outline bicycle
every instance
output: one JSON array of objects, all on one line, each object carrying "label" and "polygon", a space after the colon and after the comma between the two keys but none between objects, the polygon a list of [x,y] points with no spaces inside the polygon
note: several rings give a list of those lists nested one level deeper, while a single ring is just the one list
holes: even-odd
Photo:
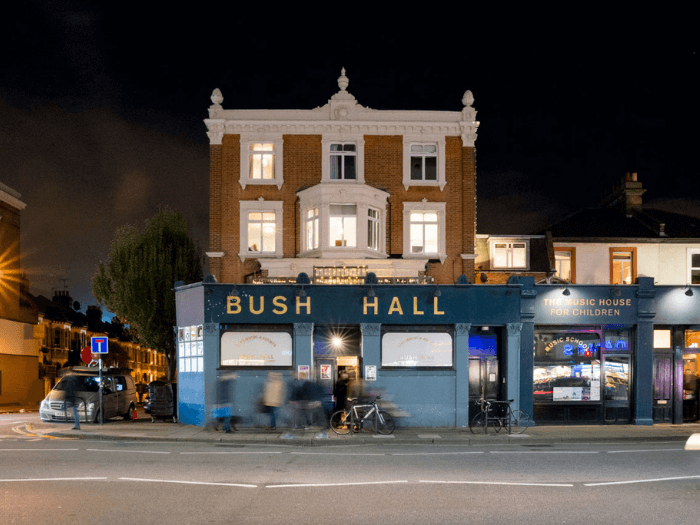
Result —
[{"label": "bicycle", "polygon": [[[377,402],[382,396],[378,396],[368,403],[355,403],[347,410],[343,410],[337,411],[330,416],[330,427],[336,434],[343,435],[348,434],[351,430],[356,433],[362,429],[365,422],[371,421],[375,432],[376,433],[389,435],[395,430],[395,422],[392,416],[387,412],[379,409]],[[370,409],[362,416],[358,413],[358,409]]]},{"label": "bicycle", "polygon": [[481,405],[481,411],[472,418],[469,424],[470,431],[474,434],[481,433],[483,428],[483,433],[486,434],[489,426],[492,426],[497,434],[502,429],[506,429],[508,434],[516,433],[521,434],[532,425],[532,421],[529,415],[521,410],[513,410],[511,404],[515,400],[501,401],[490,401],[482,398],[480,401]]}]

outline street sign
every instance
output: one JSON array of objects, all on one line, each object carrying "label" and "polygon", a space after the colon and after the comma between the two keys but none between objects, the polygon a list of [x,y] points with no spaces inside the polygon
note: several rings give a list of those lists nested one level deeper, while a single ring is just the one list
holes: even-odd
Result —
[{"label": "street sign", "polygon": [[82,349],[81,354],[81,359],[87,364],[91,363],[92,361],[92,351],[90,346],[87,346]]},{"label": "street sign", "polygon": [[108,341],[107,337],[92,337],[91,340],[92,349],[92,353],[97,354],[108,354]]}]

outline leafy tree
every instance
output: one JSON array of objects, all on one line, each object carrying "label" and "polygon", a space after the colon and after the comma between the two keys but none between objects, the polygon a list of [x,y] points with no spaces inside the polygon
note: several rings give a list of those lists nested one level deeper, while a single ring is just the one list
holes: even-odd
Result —
[{"label": "leafy tree", "polygon": [[176,348],[174,334],[176,322],[175,293],[173,289],[175,281],[195,282],[202,281],[201,254],[199,249],[188,236],[188,225],[183,216],[168,209],[162,209],[153,217],[147,220],[143,231],[133,226],[124,226],[118,229],[112,242],[108,264],[100,263],[92,282],[93,293],[98,300],[134,330],[142,344],[165,352],[168,368],[168,379],[173,380],[176,368]]}]

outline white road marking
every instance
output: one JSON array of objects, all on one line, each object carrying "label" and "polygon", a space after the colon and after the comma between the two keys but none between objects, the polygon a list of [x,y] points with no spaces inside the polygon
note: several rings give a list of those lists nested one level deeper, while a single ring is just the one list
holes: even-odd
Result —
[{"label": "white road marking", "polygon": [[645,453],[652,452],[678,451],[683,451],[683,448],[675,448],[673,449],[642,449],[630,450],[626,450],[606,451],[610,454],[625,453],[634,453],[641,452]]},{"label": "white road marking", "polygon": [[665,481],[681,480],[690,479],[696,479],[700,478],[700,474],[695,476],[687,476],[677,477],[661,478],[638,480],[633,480],[613,482],[589,483],[583,485],[590,487],[597,486],[620,485],[624,484],[647,483]]},{"label": "white road marking", "polygon": [[363,482],[361,482],[326,483],[326,484],[319,483],[299,484],[266,485],[266,488],[292,488],[315,487],[328,487],[351,486],[376,485],[389,484],[408,483],[408,480],[398,480],[394,481]]},{"label": "white road marking", "polygon": [[258,454],[280,454],[283,452],[277,451],[262,451],[258,452],[248,451],[205,451],[203,452],[180,452],[179,455],[206,455],[210,454],[214,455],[221,454],[247,455]]},{"label": "white road marking", "polygon": [[0,482],[19,482],[26,481],[30,482],[51,481],[74,481],[97,480],[106,480],[106,477],[79,477],[77,478],[43,478],[21,479],[0,479]]},{"label": "white road marking", "polygon": [[48,449],[28,448],[24,448],[20,449],[18,448],[16,449],[0,449],[0,452],[11,452],[22,451],[26,452],[43,451],[55,452],[70,451],[77,451],[80,449],[76,448],[67,449],[65,448],[52,448]]},{"label": "white road marking", "polygon": [[420,456],[443,455],[455,455],[478,454],[484,454],[484,451],[472,451],[468,452],[441,452],[419,453],[393,453],[389,455],[396,456]]},{"label": "white road marking", "polygon": [[490,451],[489,454],[599,454],[599,451],[569,451],[565,450],[561,451],[542,451],[536,450],[538,451]]},{"label": "white road marking", "polygon": [[290,454],[301,455],[322,455],[345,456],[384,456],[387,454],[381,453],[347,453],[325,452],[290,452]]},{"label": "white road marking", "polygon": [[516,482],[497,482],[475,481],[442,481],[420,480],[421,483],[446,484],[467,484],[490,485],[499,485],[522,486],[533,486],[556,487],[573,487],[573,484],[540,483]]},{"label": "white road marking", "polygon": [[131,453],[154,454],[163,454],[167,455],[172,453],[171,452],[165,451],[150,451],[128,450],[102,449],[89,449],[89,448],[85,451],[98,452],[122,452]]},{"label": "white road marking", "polygon": [[204,482],[186,481],[171,480],[153,479],[129,478],[119,478],[119,480],[134,481],[140,482],[163,483],[183,484],[194,485],[216,486],[231,487],[257,488],[257,485],[249,484],[227,483]]}]

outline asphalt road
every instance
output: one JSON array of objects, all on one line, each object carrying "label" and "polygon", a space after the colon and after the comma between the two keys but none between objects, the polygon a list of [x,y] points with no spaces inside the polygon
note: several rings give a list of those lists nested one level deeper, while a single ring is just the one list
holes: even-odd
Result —
[{"label": "asphalt road", "polygon": [[623,445],[481,446],[397,446],[388,444],[329,448],[117,441],[100,441],[39,438],[21,433],[18,414],[0,416],[0,523],[130,524],[135,523],[354,523],[520,523],[556,524],[631,523],[696,524],[700,516],[700,452],[684,451],[681,441]]}]

